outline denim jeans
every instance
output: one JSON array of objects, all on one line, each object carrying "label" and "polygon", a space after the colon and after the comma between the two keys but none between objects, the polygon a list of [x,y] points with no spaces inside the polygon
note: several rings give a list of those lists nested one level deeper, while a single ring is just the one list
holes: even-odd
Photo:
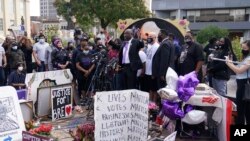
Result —
[{"label": "denim jeans", "polygon": [[46,71],[45,65],[44,61],[41,61],[41,65],[39,65],[41,66],[37,65],[37,72],[42,72]]},{"label": "denim jeans", "polygon": [[4,86],[5,84],[5,75],[4,68],[2,67],[0,67],[0,86]]},{"label": "denim jeans", "polygon": [[223,80],[212,78],[212,84],[213,88],[217,91],[218,94],[222,96],[226,96],[227,94],[227,80]]}]

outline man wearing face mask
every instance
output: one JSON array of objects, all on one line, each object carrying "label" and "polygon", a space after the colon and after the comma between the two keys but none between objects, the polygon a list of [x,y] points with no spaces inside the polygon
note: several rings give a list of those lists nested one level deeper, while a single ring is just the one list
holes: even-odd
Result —
[{"label": "man wearing face mask", "polygon": [[179,58],[178,65],[178,74],[183,76],[184,75],[189,73],[193,71],[194,71],[198,74],[198,78],[201,83],[202,81],[202,73],[201,68],[203,64],[204,59],[203,50],[202,46],[194,41],[194,40],[193,36],[191,32],[187,32],[184,38],[184,40],[186,44],[182,47],[181,52],[181,54]]},{"label": "man wearing face mask", "polygon": [[24,63],[20,62],[18,62],[15,67],[16,68],[15,71],[12,72],[9,76],[8,81],[8,85],[10,85],[16,88],[16,90],[25,89],[26,87],[25,83],[25,79],[26,75],[23,70],[24,70]]},{"label": "man wearing face mask", "polygon": [[77,56],[76,61],[77,74],[78,90],[79,97],[81,97],[83,101],[84,102],[82,103],[87,102],[87,91],[89,87],[94,70],[95,65],[92,61],[92,56],[89,50],[88,45],[88,39],[86,38],[82,38],[80,44],[81,44],[81,48],[82,52]]},{"label": "man wearing face mask", "polygon": [[101,52],[101,51],[106,49],[106,48],[103,44],[101,40],[101,38],[96,38],[95,42],[96,44],[94,50],[91,51],[92,54],[98,53]]},{"label": "man wearing face mask", "polygon": [[[9,59],[8,57],[9,61],[9,65],[11,70],[11,72],[16,70],[16,64],[19,62],[25,62],[25,56],[21,49],[18,48],[18,45],[15,41],[13,44],[12,42],[11,49],[11,50],[9,54]],[[24,67],[25,68],[26,68],[25,64]]]},{"label": "man wearing face mask", "polygon": [[101,42],[101,44],[105,45],[103,44],[105,44],[106,36],[104,33],[104,32],[103,28],[97,36],[97,38],[100,38]]},{"label": "man wearing face mask", "polygon": [[145,71],[146,77],[145,75],[146,82],[148,82],[146,87],[148,88],[147,91],[148,92],[150,93],[150,100],[155,101],[156,103],[156,98],[157,92],[156,94],[157,89],[157,85],[156,85],[157,83],[155,79],[152,79],[152,61],[155,54],[159,46],[159,43],[157,43],[156,38],[156,33],[152,32],[151,31],[148,35],[147,42],[146,57],[147,55],[146,60],[146,67]]},{"label": "man wearing face mask", "polygon": [[45,41],[45,37],[44,35],[40,35],[39,38],[39,42],[35,44],[34,43],[33,50],[33,54],[37,67],[37,72],[44,72],[46,69],[45,63],[46,61],[46,50],[49,46],[50,45],[46,42]]},{"label": "man wearing face mask", "polygon": [[55,35],[51,37],[51,45],[50,46],[46,48],[45,55],[45,60],[46,70],[48,71],[52,71],[53,69],[52,60],[51,59],[51,55],[52,51],[56,48],[56,46],[54,42],[58,39],[59,39],[59,37]]},{"label": "man wearing face mask", "polygon": [[153,58],[152,69],[152,75],[153,79],[156,79],[157,83],[157,90],[166,86],[166,80],[165,78],[168,67],[174,68],[174,47],[170,40],[166,37],[168,37],[168,33],[165,29],[161,29],[158,35],[158,40],[160,43],[160,45],[155,54]]}]

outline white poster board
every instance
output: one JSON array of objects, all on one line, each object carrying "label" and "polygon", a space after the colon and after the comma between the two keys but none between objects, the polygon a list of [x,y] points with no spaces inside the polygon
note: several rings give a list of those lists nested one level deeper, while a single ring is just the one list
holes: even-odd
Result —
[{"label": "white poster board", "polygon": [[33,101],[35,103],[37,100],[37,88],[42,87],[40,86],[45,87],[58,85],[67,84],[72,82],[73,77],[69,69],[65,70],[61,70],[53,71],[42,72],[30,73],[26,75],[25,84],[27,85],[28,89],[28,95],[29,99]]},{"label": "white poster board", "polygon": [[175,141],[176,139],[176,137],[177,131],[176,131],[172,133],[163,140],[165,141]]},{"label": "white poster board", "polygon": [[95,140],[98,141],[116,140],[125,141],[147,141],[148,123],[148,114],[149,94],[138,90],[125,90],[123,91],[118,91],[98,92],[96,93],[95,100],[94,110],[95,116]]},{"label": "white poster board", "polygon": [[3,141],[21,141],[22,139],[22,131],[26,130],[25,129],[24,121],[22,115],[21,109],[19,103],[16,91],[13,87],[9,86],[4,86],[6,87],[0,87],[0,140]]}]

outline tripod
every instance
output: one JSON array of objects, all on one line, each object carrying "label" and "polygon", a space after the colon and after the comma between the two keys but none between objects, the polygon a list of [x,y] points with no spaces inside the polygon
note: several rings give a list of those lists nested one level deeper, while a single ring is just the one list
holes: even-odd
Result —
[{"label": "tripod", "polygon": [[96,90],[96,81],[98,80],[97,78],[99,77],[98,73],[102,63],[103,58],[102,54],[101,56],[97,63],[96,69],[92,78],[89,86],[87,90],[87,92],[90,92],[91,94],[90,98],[88,102],[88,107],[87,109],[89,110],[87,114],[87,119],[94,114],[94,100],[92,95],[92,91],[94,93]]}]

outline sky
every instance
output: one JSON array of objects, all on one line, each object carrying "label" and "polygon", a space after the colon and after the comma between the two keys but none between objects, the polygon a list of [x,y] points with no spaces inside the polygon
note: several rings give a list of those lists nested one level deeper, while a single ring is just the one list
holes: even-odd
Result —
[{"label": "sky", "polygon": [[40,16],[40,2],[39,4],[40,0],[30,0],[30,16]]}]

